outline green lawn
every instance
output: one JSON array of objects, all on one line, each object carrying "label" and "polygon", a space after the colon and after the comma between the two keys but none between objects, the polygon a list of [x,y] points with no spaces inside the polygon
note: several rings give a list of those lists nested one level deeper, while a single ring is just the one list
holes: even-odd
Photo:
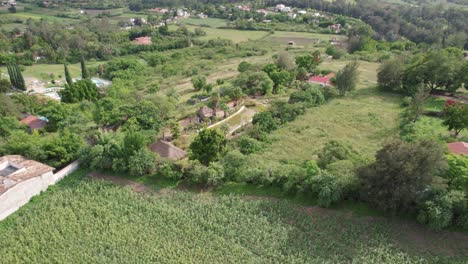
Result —
[{"label": "green lawn", "polygon": [[371,217],[358,217],[346,212],[309,207],[302,207],[288,202],[271,199],[244,199],[238,196],[231,196],[175,191],[142,194],[104,182],[91,180],[84,177],[87,172],[81,171],[68,177],[57,186],[36,198],[0,224],[0,253],[2,263],[224,263],[418,263],[436,261],[450,263],[467,261],[466,235],[446,232],[431,232],[416,224]]}]

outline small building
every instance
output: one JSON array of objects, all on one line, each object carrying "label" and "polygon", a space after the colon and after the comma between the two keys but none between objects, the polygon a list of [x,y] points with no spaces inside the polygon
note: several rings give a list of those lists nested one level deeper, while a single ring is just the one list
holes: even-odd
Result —
[{"label": "small building", "polygon": [[204,120],[208,118],[212,118],[215,114],[214,110],[206,106],[203,106],[198,110],[197,115],[198,116],[200,120]]},{"label": "small building", "polygon": [[163,140],[159,140],[159,141],[150,145],[149,147],[152,152],[156,153],[161,157],[170,159],[175,160],[179,160],[184,158],[187,156],[187,152],[177,147],[171,143]]},{"label": "small building", "polygon": [[244,5],[241,5],[237,6],[238,9],[242,11],[249,12],[251,11],[249,10],[251,10],[249,6]]},{"label": "small building", "polygon": [[259,9],[255,11],[257,12],[255,13],[258,13],[264,16],[265,18],[270,12],[268,10],[264,9]]},{"label": "small building", "polygon": [[168,13],[169,11],[168,9],[160,8],[151,8],[153,9],[149,9],[149,11],[163,14]]},{"label": "small building", "polygon": [[147,36],[143,37],[141,37],[135,38],[132,42],[138,45],[150,45],[152,44],[152,40],[151,37]]},{"label": "small building", "polygon": [[332,31],[337,34],[341,32],[342,26],[341,24],[332,24],[334,25],[330,25],[328,28]]},{"label": "small building", "polygon": [[296,12],[299,13],[297,14],[303,15],[307,14],[307,11],[303,10],[300,10]]},{"label": "small building", "polygon": [[324,86],[328,86],[332,85],[331,79],[336,76],[335,75],[334,73],[330,73],[330,74],[323,76],[313,76],[309,78],[308,83],[317,84]]},{"label": "small building", "polygon": [[220,109],[216,109],[218,110],[215,110],[215,117],[218,118],[224,118],[228,116],[228,113],[225,111]]},{"label": "small building", "polygon": [[180,126],[185,128],[186,127],[191,126],[189,125],[194,125],[198,123],[198,119],[197,116],[190,116],[188,117],[183,119],[178,121],[178,122]]},{"label": "small building", "polygon": [[20,123],[24,124],[29,127],[30,131],[39,130],[45,128],[45,127],[47,124],[47,119],[44,117],[39,117],[31,115],[28,115],[28,116],[20,120]]},{"label": "small building", "polygon": [[293,41],[288,41],[288,45],[290,46],[294,46],[297,44]]},{"label": "small building", "polygon": [[452,143],[448,143],[448,147],[449,151],[453,154],[464,155],[468,155],[468,143],[466,142],[454,142]]},{"label": "small building", "polygon": [[49,185],[54,184],[57,180],[53,173],[54,168],[36,161],[26,159],[25,157],[17,155],[6,156],[0,157],[0,220],[2,220],[25,204],[34,196],[39,194],[47,189]]}]

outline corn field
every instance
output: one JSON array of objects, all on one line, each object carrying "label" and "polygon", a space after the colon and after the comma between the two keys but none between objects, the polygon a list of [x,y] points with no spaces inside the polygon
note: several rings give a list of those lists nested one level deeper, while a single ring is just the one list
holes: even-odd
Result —
[{"label": "corn field", "polygon": [[384,219],[353,216],[346,212],[300,207],[294,204],[266,199],[245,199],[233,196],[221,196],[175,191],[163,194],[142,194],[109,183],[89,179],[84,176],[87,172],[79,171],[28,204],[0,224],[0,263],[413,263],[442,262],[451,263],[468,261],[467,235],[452,236],[424,231],[425,241],[414,240],[401,226]]}]

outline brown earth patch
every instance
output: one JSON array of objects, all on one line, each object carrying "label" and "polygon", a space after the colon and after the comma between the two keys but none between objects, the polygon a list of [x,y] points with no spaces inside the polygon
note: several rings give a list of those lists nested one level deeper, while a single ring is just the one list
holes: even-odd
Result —
[{"label": "brown earth patch", "polygon": [[91,172],[93,173],[88,174],[88,176],[94,179],[101,180],[109,181],[116,184],[120,186],[126,186],[130,187],[133,191],[140,193],[146,193],[153,192],[153,190],[145,185],[140,183],[125,179],[120,177],[108,175],[96,172]]}]

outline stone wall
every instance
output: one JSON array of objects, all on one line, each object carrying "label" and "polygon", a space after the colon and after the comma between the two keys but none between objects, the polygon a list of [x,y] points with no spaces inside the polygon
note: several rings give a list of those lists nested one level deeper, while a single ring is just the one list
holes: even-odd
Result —
[{"label": "stone wall", "polygon": [[55,184],[66,176],[74,172],[79,166],[79,162],[75,161],[55,174],[52,172],[47,173],[37,177],[29,179],[25,181],[19,183],[9,189],[4,193],[0,195],[0,221],[4,219],[17,210],[22,206],[29,202],[32,197],[37,195],[46,190],[51,185]]}]

